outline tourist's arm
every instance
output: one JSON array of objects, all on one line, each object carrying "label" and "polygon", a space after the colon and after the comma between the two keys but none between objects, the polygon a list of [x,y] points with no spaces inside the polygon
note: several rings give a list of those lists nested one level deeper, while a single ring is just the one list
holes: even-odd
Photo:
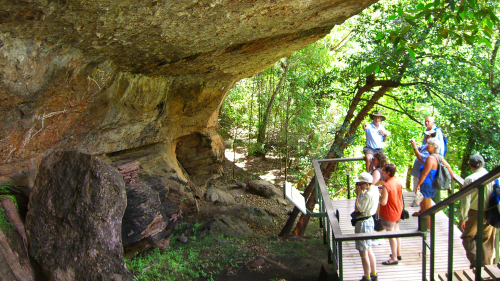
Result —
[{"label": "tourist's arm", "polygon": [[387,204],[388,200],[388,191],[386,186],[384,186],[386,185],[382,186],[381,191],[380,199],[379,201],[380,205],[385,206]]},{"label": "tourist's arm", "polygon": [[380,171],[376,169],[373,172],[372,177],[373,175],[373,180],[372,184],[375,185],[378,183],[381,177]]},{"label": "tourist's arm", "polygon": [[[465,227],[465,222],[467,221],[468,217],[468,212],[470,208],[471,198],[472,197],[471,194],[470,194],[461,200],[460,205],[459,217],[460,221],[459,225],[461,230],[464,231]],[[466,178],[464,182],[464,186],[469,185],[467,184],[471,183],[471,180]]]},{"label": "tourist's arm", "polygon": [[414,139],[410,139],[410,143],[414,150],[414,153],[418,160],[421,161],[423,160],[422,156],[420,152],[420,148],[416,145],[416,143]]},{"label": "tourist's arm", "polygon": [[451,180],[455,179],[454,178],[454,173],[451,168],[447,161],[443,158],[442,159],[442,163],[445,165],[449,172],[451,177]]}]

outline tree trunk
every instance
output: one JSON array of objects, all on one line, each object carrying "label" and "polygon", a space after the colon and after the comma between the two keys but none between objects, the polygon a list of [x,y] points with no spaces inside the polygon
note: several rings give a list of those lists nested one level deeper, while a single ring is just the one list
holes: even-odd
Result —
[{"label": "tree trunk", "polygon": [[[258,143],[265,144],[266,129],[268,124],[268,121],[274,101],[282,86],[286,78],[286,75],[290,67],[290,63],[287,58],[287,62],[285,66],[284,64],[283,71],[283,73],[278,84],[273,92],[272,96],[268,102],[266,110],[263,115],[261,123],[260,122],[259,126],[257,141]],[[264,154],[265,156],[265,151]]]},{"label": "tree trunk", "polygon": [[468,162],[472,152],[475,146],[476,138],[475,134],[469,129],[467,134],[468,138],[468,141],[462,156],[462,161],[460,169],[460,175],[463,179],[464,178],[468,175],[469,166]]},{"label": "tree trunk", "polygon": [[[388,91],[393,88],[401,86],[401,82],[388,80],[374,81],[374,74],[366,78],[366,84],[362,87],[358,88],[355,96],[352,101],[347,114],[341,127],[335,134],[335,139],[325,158],[326,159],[341,158],[345,149],[350,145],[353,138],[358,127],[369,113],[379,99]],[[306,204],[307,209],[312,211],[314,207],[315,197],[314,191],[315,183],[314,177],[304,191],[304,197],[307,199]],[[284,236],[288,235],[299,212],[299,210],[295,207],[290,217],[278,236]],[[363,106],[357,115],[354,115],[363,94],[377,86],[381,86],[371,97],[367,104]],[[297,235],[303,235],[306,227],[310,217],[311,216],[302,214],[293,233]],[[336,169],[338,163],[321,164],[321,172],[326,182]]]}]

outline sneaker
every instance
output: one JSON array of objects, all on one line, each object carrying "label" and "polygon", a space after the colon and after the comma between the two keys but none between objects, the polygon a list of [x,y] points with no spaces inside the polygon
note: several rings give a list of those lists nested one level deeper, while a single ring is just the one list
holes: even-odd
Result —
[{"label": "sneaker", "polygon": [[374,281],[378,281],[378,275],[370,274],[371,280]]},{"label": "sneaker", "polygon": [[372,281],[372,279],[370,278],[366,278],[364,275],[363,278],[359,281]]}]

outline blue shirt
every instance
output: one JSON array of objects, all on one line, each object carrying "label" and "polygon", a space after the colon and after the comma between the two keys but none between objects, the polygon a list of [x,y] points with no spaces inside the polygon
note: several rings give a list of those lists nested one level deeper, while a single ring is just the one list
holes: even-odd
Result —
[{"label": "blue shirt", "polygon": [[[444,157],[445,148],[444,137],[441,129],[439,128],[434,124],[431,130],[435,130],[436,132],[436,137],[434,137],[438,140],[440,147],[439,155],[443,157]],[[425,134],[422,143],[422,145],[426,145],[427,143],[425,136]],[[426,131],[429,131],[427,128]]]},{"label": "blue shirt", "polygon": [[384,135],[380,134],[378,131],[381,129],[385,131],[385,126],[379,123],[379,127],[377,129],[373,123],[370,123],[365,130],[366,136],[366,146],[373,149],[382,149],[383,147]]}]

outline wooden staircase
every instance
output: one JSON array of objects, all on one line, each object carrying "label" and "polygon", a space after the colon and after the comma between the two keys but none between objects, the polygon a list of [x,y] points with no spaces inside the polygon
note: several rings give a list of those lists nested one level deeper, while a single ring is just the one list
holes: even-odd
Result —
[{"label": "wooden staircase", "polygon": [[[481,275],[483,280],[491,280],[496,281],[496,280],[500,281],[500,264],[495,265],[487,265],[481,269],[482,271]],[[475,281],[475,269],[468,269],[466,270],[458,270],[454,272],[453,281]],[[447,279],[448,273],[441,273],[435,275],[435,280],[445,281],[449,280]]]}]

